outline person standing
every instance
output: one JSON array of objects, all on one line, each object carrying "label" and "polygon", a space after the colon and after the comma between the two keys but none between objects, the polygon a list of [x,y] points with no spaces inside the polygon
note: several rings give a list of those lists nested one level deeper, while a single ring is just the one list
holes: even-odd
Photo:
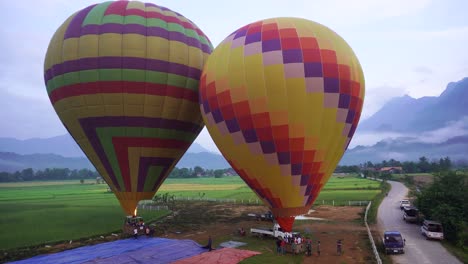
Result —
[{"label": "person standing", "polygon": [[284,255],[286,251],[286,241],[285,240],[281,240],[281,251],[282,255]]},{"label": "person standing", "polygon": [[342,253],[342,242],[340,238],[338,241],[337,239],[337,253],[340,257]]},{"label": "person standing", "polygon": [[318,240],[317,243],[317,253],[319,257],[321,252],[320,247],[320,240]]},{"label": "person standing", "polygon": [[312,243],[310,238],[307,238],[306,241],[306,245],[307,255],[310,256],[312,255]]},{"label": "person standing", "polygon": [[276,241],[277,253],[278,255],[281,254],[281,241],[282,241],[280,237],[278,237]]},{"label": "person standing", "polygon": [[205,248],[209,250],[210,252],[212,249],[212,240],[211,235],[209,235],[208,240],[208,242],[206,246],[202,248]]}]

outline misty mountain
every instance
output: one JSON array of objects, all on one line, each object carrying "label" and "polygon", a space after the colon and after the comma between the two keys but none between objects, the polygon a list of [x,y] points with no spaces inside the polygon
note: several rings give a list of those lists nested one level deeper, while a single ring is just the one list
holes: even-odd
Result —
[{"label": "misty mountain", "polygon": [[175,167],[182,168],[192,168],[196,166],[199,166],[206,169],[225,169],[231,167],[222,155],[216,153],[210,152],[189,153],[187,152],[178,163]]},{"label": "misty mountain", "polygon": [[[91,170],[95,170],[94,166],[90,163],[86,157],[65,157],[54,154],[32,154],[24,155],[8,152],[0,152],[0,172],[4,171],[11,172],[20,171],[27,168],[32,168],[35,170],[42,170],[46,168],[60,168],[79,169],[86,168]],[[186,153],[175,167],[182,168],[192,168],[196,166],[199,166],[205,169],[221,169],[230,168],[230,166],[224,158],[224,157],[218,154],[209,152],[201,152],[197,153]]]},{"label": "misty mountain", "polygon": [[43,170],[47,168],[68,168],[72,170],[75,169],[79,170],[80,169],[86,168],[91,170],[95,170],[94,166],[89,162],[87,158],[83,157],[64,157],[59,155],[53,154],[34,154],[22,155],[14,153],[8,152],[0,152],[0,171],[13,172],[22,170],[28,168],[32,168],[35,170]]},{"label": "misty mountain", "polygon": [[[23,155],[34,154],[54,154],[66,157],[85,157],[85,155],[74,140],[68,133],[64,135],[48,138],[31,138],[33,139],[20,140],[12,138],[0,138],[0,152],[10,152]],[[210,152],[208,150],[197,143],[193,143],[187,151],[187,153],[191,153]]]},{"label": "misty mountain", "polygon": [[35,138],[23,140],[20,140],[12,138],[0,138],[0,152],[10,152],[23,155],[32,154],[54,154],[59,155],[65,157],[85,157],[84,154],[71,136],[67,134],[63,135],[49,138]]},{"label": "misty mountain", "polygon": [[451,122],[455,122],[461,120],[468,115],[468,77],[457,82],[453,82],[448,84],[444,92],[439,97],[424,97],[417,99],[407,96],[395,98],[391,100],[372,116],[359,124],[358,131],[370,131],[401,132],[405,133],[427,131],[433,130],[445,127]]},{"label": "misty mountain", "polygon": [[440,158],[449,157],[452,161],[465,160],[468,158],[468,135],[466,136],[460,136],[451,138],[446,141],[439,143],[426,143],[418,142],[418,138],[408,138],[410,137],[383,140],[372,146],[358,146],[352,149],[348,149],[341,160],[339,165],[357,165],[369,161],[376,163],[392,159],[400,161],[418,161],[420,157],[424,156],[430,160],[439,160]]}]

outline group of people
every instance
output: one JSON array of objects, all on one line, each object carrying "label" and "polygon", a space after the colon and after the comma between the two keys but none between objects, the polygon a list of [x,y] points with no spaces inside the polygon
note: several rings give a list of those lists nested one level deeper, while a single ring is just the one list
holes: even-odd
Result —
[{"label": "group of people", "polygon": [[[299,235],[295,236],[287,235],[283,238],[280,237],[276,240],[277,254],[283,255],[286,253],[286,249],[289,245],[293,254],[297,254],[303,252],[308,256],[313,256],[313,242],[309,237],[303,238]],[[336,249],[337,247],[337,255],[342,256],[342,239],[337,240]],[[317,240],[315,248],[316,248],[317,256],[320,256],[321,252],[321,244],[320,240]]]},{"label": "group of people", "polygon": [[[282,238],[279,237],[276,242],[277,249],[277,253],[283,255],[287,252],[286,247],[290,247],[293,254],[297,254],[302,252],[305,251],[306,255],[311,256],[313,250],[312,241],[309,237],[303,238],[302,236],[289,234]],[[317,253],[320,257],[320,241],[317,241],[316,249]]]},{"label": "group of people", "polygon": [[138,222],[136,222],[131,224],[133,228],[133,236],[136,240],[137,239],[139,234],[144,234],[147,236],[153,236],[154,232],[154,229],[149,226],[146,226],[144,222],[142,221]]}]

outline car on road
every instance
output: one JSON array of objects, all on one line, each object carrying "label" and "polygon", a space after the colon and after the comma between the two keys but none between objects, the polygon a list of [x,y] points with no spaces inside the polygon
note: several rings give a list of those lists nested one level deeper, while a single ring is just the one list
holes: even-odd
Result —
[{"label": "car on road", "polygon": [[443,227],[441,223],[436,221],[426,220],[424,220],[422,225],[421,226],[420,231],[422,235],[426,237],[426,239],[432,239],[443,240],[444,238]]},{"label": "car on road", "polygon": [[403,220],[407,222],[408,223],[415,223],[419,221],[419,211],[416,207],[412,206],[408,206],[403,208]]},{"label": "car on road", "polygon": [[411,206],[411,204],[409,200],[408,199],[404,199],[400,201],[400,209],[403,210],[405,206],[406,207]]},{"label": "car on road", "polygon": [[382,241],[385,251],[386,254],[399,253],[403,254],[406,240],[404,239],[399,231],[385,231],[383,237]]}]

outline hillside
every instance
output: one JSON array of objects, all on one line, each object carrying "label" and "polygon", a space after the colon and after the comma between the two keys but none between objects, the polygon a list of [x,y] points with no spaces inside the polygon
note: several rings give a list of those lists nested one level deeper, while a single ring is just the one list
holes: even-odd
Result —
[{"label": "hillside", "polygon": [[379,111],[369,118],[362,121],[359,125],[358,131],[369,131],[404,132],[402,133],[428,131],[438,129],[445,127],[451,122],[463,120],[468,116],[468,77],[457,82],[453,82],[448,84],[444,92],[439,97],[424,97],[417,99],[407,96],[395,98],[390,101],[382,107]]},{"label": "hillside", "polygon": [[374,163],[386,160],[393,159],[401,161],[417,161],[420,157],[425,156],[430,160],[443,158],[448,156],[453,161],[468,159],[468,136],[452,137],[448,140],[440,143],[425,143],[417,142],[417,139],[413,138],[402,138],[383,140],[372,146],[358,146],[352,149],[348,149],[340,162],[340,165],[357,165],[369,161]]},{"label": "hillside", "polygon": [[[84,157],[65,157],[54,154],[32,154],[24,155],[8,152],[0,152],[0,171],[11,172],[19,171],[28,168],[32,168],[35,170],[42,170],[46,168],[60,168],[79,169],[86,168],[91,170],[95,170],[94,166]],[[222,156],[218,154],[207,152],[202,152],[198,153],[186,153],[176,166],[179,168],[192,168],[196,166],[199,166],[205,169],[221,169],[230,168],[230,166]]]}]

